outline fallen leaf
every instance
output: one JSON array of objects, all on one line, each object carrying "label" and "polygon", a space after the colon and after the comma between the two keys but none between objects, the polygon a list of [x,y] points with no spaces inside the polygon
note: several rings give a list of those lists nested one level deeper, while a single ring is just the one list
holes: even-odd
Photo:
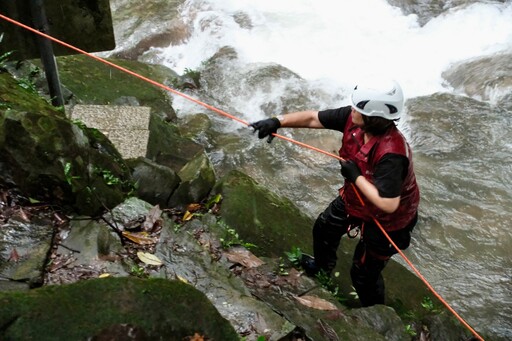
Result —
[{"label": "fallen leaf", "polygon": [[150,237],[148,233],[146,232],[137,232],[139,233],[123,231],[122,235],[133,242],[140,245],[144,245],[153,244],[157,243],[158,239],[154,237]]},{"label": "fallen leaf", "polygon": [[333,304],[325,300],[315,296],[294,296],[299,302],[300,303],[304,305],[315,309],[322,310],[337,310],[337,307]]},{"label": "fallen leaf", "polygon": [[13,248],[8,259],[8,261],[18,262],[20,258],[20,257],[16,249],[14,248]]},{"label": "fallen leaf", "polygon": [[19,215],[21,219],[25,222],[30,222],[30,219],[27,213],[20,207],[19,211]]},{"label": "fallen leaf", "polygon": [[224,253],[229,261],[236,264],[240,264],[247,268],[255,268],[265,263],[263,261],[251,253],[251,252],[244,248],[232,248],[224,252]]},{"label": "fallen leaf", "polygon": [[181,219],[184,221],[188,221],[193,217],[193,213],[191,213],[191,212],[187,210],[184,214],[183,218]]},{"label": "fallen leaf", "polygon": [[179,279],[181,282],[186,283],[188,284],[189,282],[185,278],[178,275],[176,275],[177,279]]},{"label": "fallen leaf", "polygon": [[193,335],[190,339],[190,341],[204,341],[204,337],[197,333],[195,333],[194,336]]},{"label": "fallen leaf", "polygon": [[156,256],[150,253],[142,252],[138,251],[137,254],[138,258],[144,263],[150,265],[154,265],[159,266],[163,264],[163,262]]},{"label": "fallen leaf", "polygon": [[209,209],[215,204],[218,204],[222,199],[222,195],[219,193],[210,199],[206,204],[206,208]]},{"label": "fallen leaf", "polygon": [[196,203],[192,203],[187,206],[187,211],[191,212],[195,212],[201,209],[202,206],[201,205]]},{"label": "fallen leaf", "polygon": [[105,278],[110,277],[110,274],[108,273],[103,273],[98,276],[100,278]]}]

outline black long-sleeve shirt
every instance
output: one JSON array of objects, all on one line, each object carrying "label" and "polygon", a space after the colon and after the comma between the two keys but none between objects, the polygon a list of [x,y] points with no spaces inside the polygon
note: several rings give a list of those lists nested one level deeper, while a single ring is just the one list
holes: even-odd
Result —
[{"label": "black long-sleeve shirt", "polygon": [[[402,185],[408,170],[409,160],[404,156],[397,154],[390,153],[384,155],[380,161],[376,164],[372,182],[378,190],[380,196],[386,198],[394,198],[400,196]],[[341,107],[341,108],[325,110],[319,112],[318,117],[323,126],[327,129],[343,132],[346,124],[350,116],[351,110],[351,106]]]}]

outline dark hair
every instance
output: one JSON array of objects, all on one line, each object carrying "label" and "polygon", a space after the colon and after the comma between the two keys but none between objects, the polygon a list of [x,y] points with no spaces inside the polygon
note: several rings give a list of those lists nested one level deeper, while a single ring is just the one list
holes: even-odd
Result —
[{"label": "dark hair", "polygon": [[361,129],[366,132],[370,134],[375,136],[384,134],[391,126],[395,125],[395,121],[386,119],[382,117],[374,116],[367,116],[363,114],[362,117],[364,125]]}]

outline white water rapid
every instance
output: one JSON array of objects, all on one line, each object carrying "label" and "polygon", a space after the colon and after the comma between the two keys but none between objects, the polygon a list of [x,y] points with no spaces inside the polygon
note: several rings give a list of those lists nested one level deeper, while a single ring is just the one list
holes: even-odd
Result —
[{"label": "white water rapid", "polygon": [[[420,25],[416,15],[407,15],[384,0],[361,0],[343,1],[319,0],[187,0],[182,8],[182,18],[192,29],[191,37],[184,44],[154,49],[149,52],[161,63],[181,73],[188,69],[197,69],[223,46],[232,46],[238,54],[240,63],[274,63],[282,65],[333,96],[342,94],[339,106],[347,104],[345,96],[358,83],[375,77],[396,79],[402,86],[407,100],[439,92],[455,92],[443,79],[442,73],[456,63],[472,60],[481,57],[512,52],[512,1],[498,2],[485,1],[452,8]],[[487,331],[501,340],[512,340],[512,263],[508,246],[512,246],[512,234],[509,230],[510,216],[508,212],[498,212],[493,217],[491,210],[473,199],[478,193],[471,178],[486,175],[478,172],[466,174],[467,168],[456,164],[457,160],[450,160],[452,167],[448,172],[464,174],[466,190],[453,185],[453,192],[467,193],[467,197],[446,196],[447,210],[439,204],[432,204],[445,194],[443,187],[433,188],[444,179],[429,170],[419,171],[426,195],[423,199],[430,218],[442,216],[440,226],[418,226],[414,249],[410,253],[433,284],[449,302],[455,302],[455,307],[475,329]],[[230,105],[244,115],[243,120],[252,121],[266,117],[260,107],[269,100],[265,94],[255,94]],[[512,189],[508,181],[499,188],[487,187],[483,198],[496,198],[497,208],[512,206]],[[176,98],[173,106],[180,112],[194,112],[194,106],[180,98]],[[512,167],[500,164],[497,171],[506,179],[512,176]],[[512,139],[501,143],[512,154]],[[333,104],[325,102],[312,109],[332,108]],[[480,233],[476,227],[480,222],[483,227]],[[425,124],[436,124],[434,111],[433,120]],[[484,210],[479,221],[479,209]],[[491,127],[499,132],[501,126]],[[330,201],[330,194],[322,201]]]}]

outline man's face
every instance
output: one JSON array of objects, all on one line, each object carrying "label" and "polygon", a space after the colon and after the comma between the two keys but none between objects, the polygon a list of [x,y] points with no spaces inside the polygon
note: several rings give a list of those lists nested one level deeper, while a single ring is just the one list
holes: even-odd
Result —
[{"label": "man's face", "polygon": [[362,116],[363,115],[359,112],[353,107],[352,108],[352,113],[351,111],[352,116],[352,120],[353,124],[359,127],[360,127],[364,126],[364,122]]}]

